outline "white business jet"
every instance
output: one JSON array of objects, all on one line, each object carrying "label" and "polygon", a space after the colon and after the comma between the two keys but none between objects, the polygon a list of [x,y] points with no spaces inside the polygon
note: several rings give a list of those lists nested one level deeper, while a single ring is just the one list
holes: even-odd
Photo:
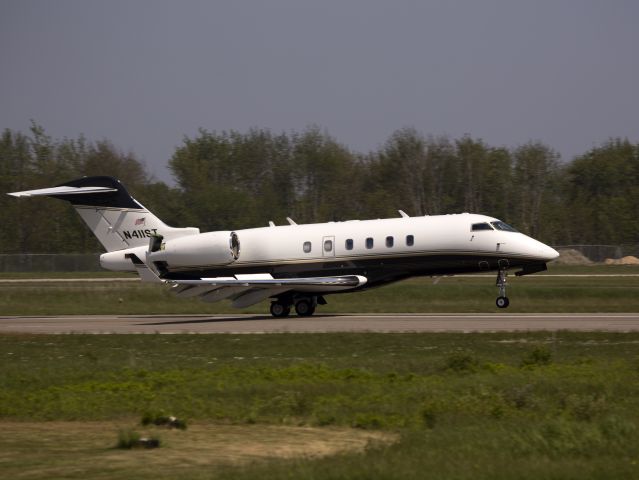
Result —
[{"label": "white business jet", "polygon": [[325,304],[325,294],[358,291],[416,276],[437,276],[479,272],[496,271],[499,294],[495,304],[501,309],[510,305],[506,292],[506,273],[508,268],[518,268],[516,275],[525,275],[546,270],[546,263],[558,257],[558,251],[521,233],[498,219],[483,215],[465,213],[449,215],[410,217],[400,209],[398,218],[299,225],[289,218],[287,225],[277,226],[271,221],[268,227],[200,233],[198,228],[170,228],[127,193],[123,185],[115,178],[103,176],[81,178],[52,188],[10,193],[14,197],[50,196],[70,202],[107,251],[99,257],[102,267],[108,270],[137,272],[142,280],[168,284],[178,296],[197,297],[208,302],[230,299],[234,307],[246,307],[271,298],[270,312],[275,317],[286,317],[293,306],[298,316],[311,316],[319,304]]}]

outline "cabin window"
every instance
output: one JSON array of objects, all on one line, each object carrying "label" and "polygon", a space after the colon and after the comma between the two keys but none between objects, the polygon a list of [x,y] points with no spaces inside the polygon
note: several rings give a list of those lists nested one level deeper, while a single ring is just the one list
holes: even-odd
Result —
[{"label": "cabin window", "polygon": [[312,248],[311,243],[310,241],[306,241],[308,242],[304,242],[303,247],[303,251],[306,253],[310,253]]},{"label": "cabin window", "polygon": [[409,246],[409,247],[414,245],[414,236],[412,235],[407,235],[406,238],[406,245]]},{"label": "cabin window", "polygon": [[324,251],[327,252],[331,252],[333,249],[333,241],[331,240],[325,240],[324,243]]},{"label": "cabin window", "polygon": [[347,239],[345,242],[345,246],[346,250],[353,250],[353,248],[354,244],[353,239]]},{"label": "cabin window", "polygon": [[494,221],[496,222],[491,222],[492,225],[495,229],[503,231],[514,232],[518,232],[515,228],[501,221]]},{"label": "cabin window", "polygon": [[373,238],[369,237],[366,240],[366,248],[368,249],[372,249],[374,244]]},{"label": "cabin window", "polygon": [[386,239],[386,247],[390,248],[393,247],[394,243],[394,237],[392,236],[387,236]]},{"label": "cabin window", "polygon": [[471,231],[478,231],[489,230],[493,230],[493,228],[487,223],[475,223],[477,224],[472,224]]}]

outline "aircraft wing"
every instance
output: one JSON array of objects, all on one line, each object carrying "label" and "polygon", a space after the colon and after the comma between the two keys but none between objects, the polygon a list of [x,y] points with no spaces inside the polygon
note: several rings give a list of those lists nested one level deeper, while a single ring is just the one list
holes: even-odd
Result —
[{"label": "aircraft wing", "polygon": [[225,299],[232,299],[234,307],[241,308],[255,304],[267,298],[279,295],[289,291],[304,292],[316,294],[327,293],[353,289],[363,285],[367,282],[367,278],[359,275],[353,275],[318,277],[286,278],[274,278],[269,274],[238,274],[232,277],[218,277],[183,280],[163,279],[159,277],[157,272],[150,268],[133,253],[125,256],[130,259],[135,266],[142,281],[164,283],[171,285],[176,295],[183,297],[199,297],[206,302],[214,302]]},{"label": "aircraft wing", "polygon": [[254,274],[250,275],[237,275],[233,277],[226,277],[204,278],[193,280],[165,280],[172,285],[176,294],[183,297],[199,297],[205,301],[213,302],[225,299],[232,299],[234,307],[240,308],[252,305],[270,297],[290,291],[316,293],[326,293],[353,289],[365,284],[367,280],[364,276],[353,275],[322,277],[288,278],[275,279],[269,274]]}]

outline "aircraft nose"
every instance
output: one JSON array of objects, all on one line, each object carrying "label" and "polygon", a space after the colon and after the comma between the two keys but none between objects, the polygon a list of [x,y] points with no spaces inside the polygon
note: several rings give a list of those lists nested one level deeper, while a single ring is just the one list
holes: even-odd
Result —
[{"label": "aircraft nose", "polygon": [[541,249],[541,256],[543,257],[544,261],[550,261],[555,259],[559,257],[561,255],[554,249],[544,244],[541,245],[543,245]]}]

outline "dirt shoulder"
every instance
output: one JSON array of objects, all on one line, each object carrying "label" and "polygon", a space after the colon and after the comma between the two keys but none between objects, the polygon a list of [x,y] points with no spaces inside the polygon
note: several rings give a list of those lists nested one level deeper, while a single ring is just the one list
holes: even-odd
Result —
[{"label": "dirt shoulder", "polygon": [[[106,478],[143,478],[172,477],[219,465],[240,464],[275,458],[321,457],[339,453],[362,451],[370,444],[391,443],[399,438],[393,433],[344,428],[325,428],[286,426],[194,424],[185,431],[156,428],[141,428],[126,422],[0,422],[3,434],[0,438],[0,469],[7,478],[33,479],[61,477]],[[120,450],[115,448],[119,429],[132,428],[139,432],[161,438],[161,447],[153,450]]]}]

